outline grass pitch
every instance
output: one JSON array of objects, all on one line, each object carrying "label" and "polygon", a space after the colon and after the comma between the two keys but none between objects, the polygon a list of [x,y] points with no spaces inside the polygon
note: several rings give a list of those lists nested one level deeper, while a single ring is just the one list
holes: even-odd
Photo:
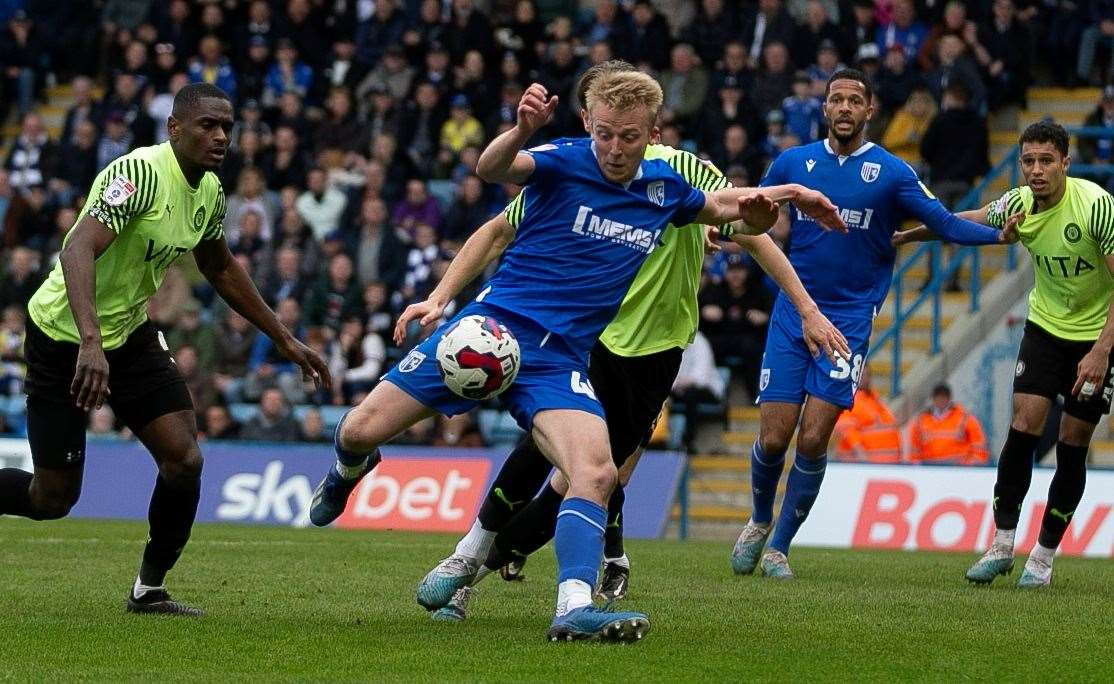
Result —
[{"label": "grass pitch", "polygon": [[200,524],[168,586],[175,596],[209,611],[201,620],[126,615],[122,610],[146,533],[145,524],[99,521],[32,522],[0,519],[0,680],[283,681],[597,681],[893,680],[1110,681],[1114,676],[1114,562],[1058,558],[1052,590],[1018,591],[1007,577],[988,589],[968,586],[961,577],[973,558],[965,555],[799,549],[791,557],[800,579],[792,584],[730,574],[727,543],[629,542],[634,565],[631,596],[623,605],[648,611],[654,627],[644,642],[632,645],[554,644],[544,641],[554,599],[552,551],[544,550],[529,562],[525,583],[508,584],[493,576],[482,584],[465,624],[433,623],[413,600],[415,582],[453,546],[449,536]]}]

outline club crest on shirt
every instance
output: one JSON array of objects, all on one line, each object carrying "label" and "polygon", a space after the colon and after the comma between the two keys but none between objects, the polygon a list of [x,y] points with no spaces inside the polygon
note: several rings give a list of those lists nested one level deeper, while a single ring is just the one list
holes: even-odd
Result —
[{"label": "club crest on shirt", "polygon": [[104,190],[102,194],[102,200],[110,206],[120,206],[132,195],[136,192],[137,188],[127,177],[121,175],[114,178]]},{"label": "club crest on shirt", "polygon": [[872,162],[864,162],[861,167],[860,174],[863,181],[867,183],[872,183],[879,177],[881,168],[880,164]]},{"label": "club crest on shirt", "polygon": [[404,373],[408,373],[417,369],[426,358],[425,354],[416,350],[412,350],[403,360],[399,365],[399,372]]},{"label": "club crest on shirt", "polygon": [[663,181],[656,181],[651,183],[647,187],[647,196],[649,200],[659,206],[664,206],[665,196],[665,185]]},{"label": "club crest on shirt", "polygon": [[196,211],[193,218],[193,226],[192,226],[195,231],[201,230],[203,226],[205,216],[205,212],[204,207],[199,207]]},{"label": "club crest on shirt", "polygon": [[760,382],[759,387],[760,391],[764,391],[769,384],[771,372],[769,368],[765,368],[761,370],[760,377]]}]

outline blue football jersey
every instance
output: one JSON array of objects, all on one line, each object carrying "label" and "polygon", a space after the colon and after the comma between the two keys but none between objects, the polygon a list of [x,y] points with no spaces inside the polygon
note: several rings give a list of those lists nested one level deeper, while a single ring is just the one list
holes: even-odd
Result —
[{"label": "blue football jersey", "polygon": [[498,270],[481,291],[482,301],[531,319],[558,336],[579,356],[586,356],[606,325],[612,320],[641,265],[657,245],[668,224],[683,226],[691,223],[704,205],[704,194],[691,186],[663,160],[643,160],[634,179],[626,186],[609,181],[602,175],[588,138],[549,143],[529,150],[536,168],[525,186],[516,236],[504,254]]},{"label": "blue football jersey", "polygon": [[[883,303],[891,283],[896,253],[890,238],[906,219],[915,218],[942,234],[956,230],[975,231],[977,227],[952,215],[926,188],[908,164],[874,143],[866,143],[850,156],[839,156],[826,140],[786,150],[775,159],[761,182],[763,186],[797,183],[823,193],[837,206],[849,230],[846,234],[825,231],[815,221],[791,206],[791,219],[789,259],[808,292],[821,307],[852,315],[872,316]],[[982,242],[995,239],[992,234]]]}]

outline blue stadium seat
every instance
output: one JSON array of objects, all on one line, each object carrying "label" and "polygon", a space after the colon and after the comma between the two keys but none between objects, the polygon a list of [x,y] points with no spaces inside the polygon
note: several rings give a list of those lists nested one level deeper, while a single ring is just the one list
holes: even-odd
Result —
[{"label": "blue stadium seat", "polygon": [[251,419],[258,412],[259,408],[258,404],[250,403],[232,403],[228,408],[232,419],[238,422],[243,423]]},{"label": "blue stadium seat", "polygon": [[434,197],[439,203],[442,212],[447,212],[455,199],[456,193],[456,186],[451,180],[430,180],[427,185],[430,195]]}]

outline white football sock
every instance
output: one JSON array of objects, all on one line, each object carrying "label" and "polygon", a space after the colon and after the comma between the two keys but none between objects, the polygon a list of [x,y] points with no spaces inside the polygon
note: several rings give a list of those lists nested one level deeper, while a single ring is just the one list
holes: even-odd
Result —
[{"label": "white football sock", "polygon": [[139,577],[137,575],[133,588],[133,598],[137,599],[141,599],[147,592],[152,591],[165,590],[165,586],[150,586],[142,584]]},{"label": "white football sock", "polygon": [[604,560],[605,564],[613,564],[618,565],[625,568],[629,570],[630,568],[630,563],[628,558],[625,552],[621,557],[615,558],[609,558],[605,557]]},{"label": "white football sock", "polygon": [[1031,550],[1030,559],[1038,561],[1051,567],[1053,560],[1056,549],[1046,547],[1039,543]]},{"label": "white football sock", "polygon": [[366,466],[367,462],[366,456],[363,461],[356,465],[350,466],[344,464],[338,460],[336,462],[335,467],[338,473],[343,478],[347,480],[351,480],[359,477],[361,473]]},{"label": "white football sock", "polygon": [[455,555],[461,556],[476,561],[480,564],[486,559],[497,533],[483,528],[477,519],[469,531],[458,543],[455,550]]},{"label": "white football sock", "polygon": [[992,544],[992,546],[1003,546],[1012,550],[1014,546],[1016,528],[1014,529],[1004,530],[1000,529],[996,530]]},{"label": "white football sock", "polygon": [[591,594],[592,590],[588,584],[580,580],[570,579],[561,582],[558,588],[558,594],[556,616],[560,617],[578,608],[592,604]]}]

